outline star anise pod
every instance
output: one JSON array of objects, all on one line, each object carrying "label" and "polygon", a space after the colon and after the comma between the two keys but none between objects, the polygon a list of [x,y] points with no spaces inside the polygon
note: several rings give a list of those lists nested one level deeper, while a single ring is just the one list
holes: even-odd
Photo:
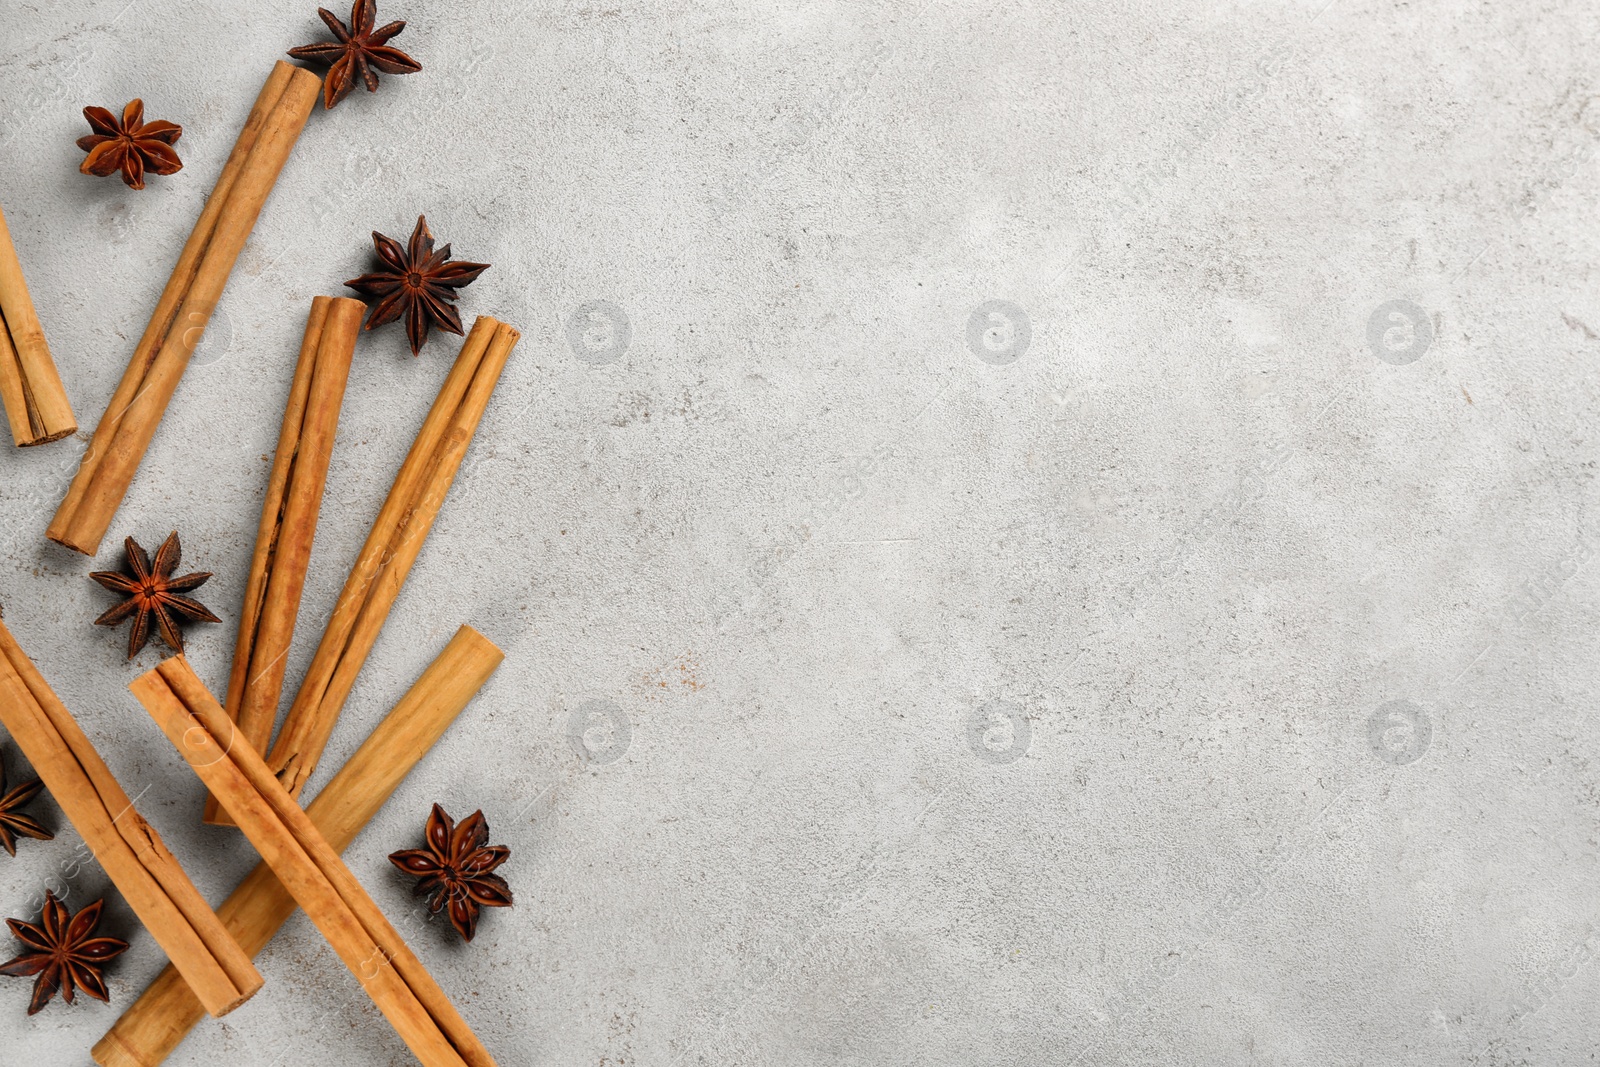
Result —
[{"label": "star anise pod", "polygon": [[405,21],[396,21],[374,30],[376,6],[375,0],[354,0],[349,28],[328,10],[319,7],[318,14],[338,40],[297,47],[287,53],[297,59],[332,63],[325,81],[324,94],[325,109],[331,109],[353,90],[358,72],[369,92],[375,92],[379,84],[378,71],[395,76],[420,72],[422,66],[405,53],[386,43],[405,28]]},{"label": "star anise pod", "polygon": [[43,789],[43,783],[37,779],[21,784],[7,794],[4,766],[0,763],[0,844],[10,856],[15,856],[15,840],[18,835],[44,841],[53,840],[53,835],[31,817],[22,813],[21,809],[35,798]]},{"label": "star anise pod", "polygon": [[116,938],[92,936],[98,925],[104,901],[97,901],[72,916],[64,904],[48,891],[40,922],[36,925],[9,918],[7,923],[14,937],[31,951],[0,965],[0,975],[15,977],[37,977],[28,1014],[35,1015],[59,992],[67,1004],[73,1004],[75,989],[103,1002],[110,1001],[101,971],[108,962],[128,950],[127,943]]},{"label": "star anise pod", "polygon": [[450,922],[466,942],[472,942],[481,907],[512,907],[512,890],[503,878],[491,873],[510,857],[510,849],[504,846],[488,846],[489,830],[484,814],[479,810],[458,825],[435,803],[425,829],[426,848],[396,852],[388,858],[400,870],[421,880],[414,887],[414,896],[429,896],[429,909],[435,915],[448,904]]},{"label": "star anise pod", "polygon": [[384,268],[344,283],[369,298],[377,297],[364,326],[368,331],[404,316],[408,337],[414,356],[419,354],[432,326],[459,335],[464,333],[455,303],[458,289],[476,280],[491,264],[451,260],[451,245],[434,251],[434,239],[424,217],[420,215],[407,247],[375,231],[371,235]]},{"label": "star anise pod", "polygon": [[181,137],[182,127],[162,120],[144,124],[142,99],[135,99],[126,106],[119,121],[110,110],[99,107],[84,107],[83,114],[95,132],[78,139],[77,146],[89,153],[80,166],[80,173],[104,177],[120,170],[124,183],[136,191],[145,188],[144,176],[147,170],[160,175],[171,175],[183,167],[173,146]]},{"label": "star anise pod", "polygon": [[172,651],[181,653],[184,649],[179,620],[218,622],[222,621],[201,603],[181,594],[198,588],[212,576],[209,572],[171,577],[182,557],[178,534],[174,531],[159,548],[153,566],[144,549],[131,536],[124,541],[131,576],[113,572],[95,572],[89,576],[108,590],[123,594],[128,599],[105,612],[95,621],[97,625],[115,626],[132,616],[134,620],[129,639],[129,660],[137,655],[151,638],[150,623],[153,616],[162,640]]}]

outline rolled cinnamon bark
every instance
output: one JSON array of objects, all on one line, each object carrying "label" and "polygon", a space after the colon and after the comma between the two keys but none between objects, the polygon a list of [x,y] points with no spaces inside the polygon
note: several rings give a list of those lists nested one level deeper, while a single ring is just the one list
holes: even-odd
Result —
[{"label": "rolled cinnamon bark", "polygon": [[0,402],[3,406],[17,447],[35,446],[58,440],[76,432],[76,421],[32,303],[3,213],[0,211]]},{"label": "rolled cinnamon bark", "polygon": [[71,549],[93,556],[117,511],[225,287],[231,271],[313,107],[322,81],[315,74],[280,61],[269,76],[185,247],[129,365],[102,418],[67,495],[47,531],[48,537]]},{"label": "rolled cinnamon bark", "polygon": [[[470,626],[463,627],[361,747],[307,808],[306,813],[334,849],[343,852],[487,681],[503,659],[502,651]],[[121,1017],[95,1047],[92,1054],[99,1067],[159,1067],[203,1017],[201,1006],[181,975],[170,965]],[[294,899],[263,862],[240,885],[217,912],[229,931],[249,955],[257,956],[296,909]]]},{"label": "rolled cinnamon bark", "polygon": [[267,761],[291,797],[298,797],[316,767],[355,680],[375,642],[449,490],[507,360],[521,334],[514,328],[486,316],[478,318],[399,472],[335,606],[310,667]]},{"label": "rolled cinnamon bark", "polygon": [[234,1009],[259,990],[263,982],[249,958],[201,896],[154,829],[142,819],[82,730],[4,625],[0,621],[0,718],[51,794],[140,920],[193,990],[206,1011],[218,1017]]},{"label": "rolled cinnamon bark", "polygon": [[322,933],[425,1067],[494,1067],[494,1061],[441,990],[299,805],[287,794],[257,753],[234,737],[234,724],[200,681],[181,654],[136,679],[129,686],[166,735],[229,812],[279,880]]},{"label": "rolled cinnamon bark", "polygon": [[[296,624],[344,393],[365,306],[359,300],[319,296],[313,300],[265,499],[244,604],[225,708],[239,725],[239,734],[261,753],[269,744],[283,685],[285,665]],[[214,798],[208,798],[203,820],[209,823],[232,825]]]}]

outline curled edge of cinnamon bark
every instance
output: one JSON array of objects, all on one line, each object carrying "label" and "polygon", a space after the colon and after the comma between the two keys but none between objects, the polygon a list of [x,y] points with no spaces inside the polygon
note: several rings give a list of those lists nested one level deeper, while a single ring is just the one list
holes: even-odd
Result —
[{"label": "curled edge of cinnamon bark", "polygon": [[225,806],[248,839],[425,1067],[495,1067],[495,1062],[451,1002],[299,805],[287,794],[257,753],[235,736],[236,728],[181,654],[132,681],[130,689],[192,769]]},{"label": "curled edge of cinnamon bark", "polygon": [[[344,852],[486,683],[505,657],[503,652],[473,627],[463,626],[363,744],[305,810],[334,849]],[[166,1060],[205,1015],[180,973],[169,965],[125,1012],[92,1050],[99,1067],[157,1067]],[[293,898],[264,862],[242,882],[216,912],[247,953],[258,956],[297,908]]]},{"label": "curled edge of cinnamon bark", "polygon": [[80,727],[6,627],[0,621],[0,720],[133,911],[196,993],[208,1013],[221,1017],[250,998],[264,983],[250,959],[202,897],[155,830],[144,821]]},{"label": "curled edge of cinnamon bark", "polygon": [[309,668],[267,760],[291,797],[298,797],[314,771],[358,675],[372,649],[452,485],[510,355],[521,335],[514,327],[484,315],[475,322],[395,480],[333,610]]},{"label": "curled edge of cinnamon bark", "polygon": [[233,268],[315,104],[322,80],[312,73],[279,60],[266,81],[168,281],[142,337],[100,421],[71,484],[46,533],[49,539],[86,555],[95,555],[130,485],[225,288]]},{"label": "curled edge of cinnamon bark", "polygon": [[[282,692],[287,655],[295,630],[347,382],[365,308],[360,301],[344,297],[317,296],[312,302],[262,509],[225,705],[244,739],[260,753],[268,749]],[[215,798],[208,796],[203,818],[209,824],[233,825]]]},{"label": "curled edge of cinnamon bark", "polygon": [[16,447],[32,447],[60,440],[77,432],[77,423],[29,293],[3,211],[0,211],[0,404],[4,409]]}]

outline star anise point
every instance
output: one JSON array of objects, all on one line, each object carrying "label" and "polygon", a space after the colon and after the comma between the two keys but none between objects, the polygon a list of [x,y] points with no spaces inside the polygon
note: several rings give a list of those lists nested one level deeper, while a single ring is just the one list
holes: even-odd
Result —
[{"label": "star anise point", "polygon": [[352,92],[358,73],[369,92],[376,92],[379,83],[378,73],[401,75],[419,72],[422,65],[405,53],[387,43],[405,28],[405,21],[393,22],[375,30],[376,0],[355,0],[348,26],[326,8],[318,8],[318,15],[337,39],[333,42],[320,42],[291,49],[288,54],[297,59],[331,64],[324,86],[324,108],[331,109]]},{"label": "star anise point", "polygon": [[21,809],[33,801],[43,790],[43,783],[37,779],[24,782],[8,792],[6,788],[7,782],[3,764],[0,764],[0,844],[10,856],[16,856],[16,838],[20,836],[45,841],[53,840],[54,835],[32,817],[23,813]]},{"label": "star anise point", "polygon": [[421,214],[406,246],[374,230],[371,237],[383,268],[344,283],[373,301],[365,326],[368,331],[403,317],[414,357],[419,355],[432,327],[461,336],[464,332],[456,306],[457,290],[474,282],[491,264],[450,260],[450,244],[435,251],[435,241]]},{"label": "star anise point", "polygon": [[36,978],[28,1015],[38,1014],[59,991],[65,1003],[72,1004],[76,990],[103,1002],[110,1002],[102,972],[107,963],[128,950],[127,943],[115,938],[93,936],[99,924],[104,901],[96,901],[73,915],[52,892],[48,892],[38,924],[8,918],[7,923],[13,935],[28,951],[0,966],[0,975]]},{"label": "star anise point", "polygon": [[489,836],[488,823],[480,809],[457,825],[439,804],[435,803],[424,830],[425,848],[394,852],[389,858],[398,869],[419,880],[413,888],[414,895],[428,897],[429,910],[435,914],[446,909],[453,927],[466,942],[473,941],[481,907],[512,907],[512,891],[502,876],[492,873],[510,857],[509,847],[488,845]]},{"label": "star anise point", "polygon": [[181,621],[200,622],[221,622],[219,618],[198,601],[183,594],[198,588],[212,576],[210,572],[193,573],[174,578],[173,573],[181,559],[181,545],[175,530],[159,547],[153,563],[142,547],[130,536],[125,542],[129,574],[96,571],[89,576],[103,587],[127,598],[95,619],[96,625],[115,626],[131,617],[134,621],[130,631],[128,659],[133,659],[146,645],[152,635],[150,625],[153,621],[162,640],[173,652],[182,653],[184,649]]},{"label": "star anise point", "polygon": [[143,122],[143,100],[134,98],[124,109],[120,119],[107,109],[93,106],[83,108],[83,114],[94,132],[77,140],[78,147],[88,153],[79,168],[82,174],[104,177],[119,171],[125,184],[136,191],[145,188],[144,175],[148,172],[163,175],[174,174],[183,167],[174,147],[182,133],[182,127],[167,121]]}]

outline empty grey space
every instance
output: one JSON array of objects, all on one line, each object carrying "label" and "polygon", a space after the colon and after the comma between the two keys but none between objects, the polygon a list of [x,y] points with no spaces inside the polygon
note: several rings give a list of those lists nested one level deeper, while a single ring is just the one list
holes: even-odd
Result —
[{"label": "empty grey space", "polygon": [[[494,264],[460,302],[524,331],[460,475],[357,685],[312,789],[348,757],[463,622],[506,649],[504,666],[348,853],[348,861],[505,1067],[880,1064],[1566,1065],[1600,1056],[1600,730],[1595,725],[1600,284],[1600,8],[1577,0],[1030,3],[382,2],[422,69],[311,117],[97,560],[47,544],[43,532],[268,69],[286,49],[326,37],[311,0],[220,5],[188,0],[0,1],[0,199],[82,430],[77,440],[0,455],[0,603],[11,626],[210,900],[219,902],[255,860],[236,833],[200,826],[201,786],[125,688],[165,650],[125,662],[126,634],[90,625],[113,600],[85,576],[176,529],[223,625],[190,628],[190,659],[222,692],[270,462],[309,301],[370,268],[372,229],[404,239],[420,212],[458,257]],[[437,333],[415,360],[398,324],[363,336],[346,399],[288,677],[292,696],[348,571],[460,342]],[[226,1020],[204,1022],[172,1063],[406,1065],[411,1056],[304,915],[260,957],[265,990]],[[421,919],[389,852],[418,846],[431,802],[487,815],[517,906],[485,913],[471,947]],[[165,961],[116,898],[102,928],[134,945],[109,971],[112,1000],[26,1015],[28,984],[0,978],[5,1063],[75,1065]],[[181,123],[184,170],[139,192],[77,173],[84,104],[117,108],[138,95],[149,117]],[[58,838],[0,858],[0,915],[21,917],[48,883],[83,903],[109,888],[52,802],[40,803]]]}]

